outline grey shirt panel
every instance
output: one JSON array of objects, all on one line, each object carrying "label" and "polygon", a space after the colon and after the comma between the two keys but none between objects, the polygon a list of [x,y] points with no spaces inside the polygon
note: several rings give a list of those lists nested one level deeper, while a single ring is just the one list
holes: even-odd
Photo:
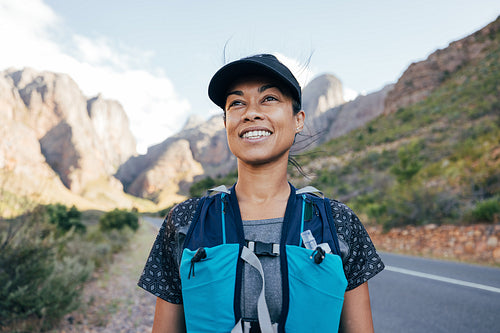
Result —
[{"label": "grey shirt panel", "polygon": [[[262,265],[265,279],[265,297],[272,323],[273,322],[278,322],[281,312],[282,298],[281,287],[282,283],[281,278],[281,270],[279,257],[267,256],[260,256],[259,259]],[[258,321],[257,304],[259,293],[262,287],[262,280],[260,274],[256,269],[245,263],[242,281],[241,306],[242,318],[251,321]],[[266,243],[274,243],[279,244],[281,237],[281,233],[283,222],[283,218],[274,218],[276,219],[253,220],[243,221],[243,227],[246,240],[253,241],[258,241]]]}]

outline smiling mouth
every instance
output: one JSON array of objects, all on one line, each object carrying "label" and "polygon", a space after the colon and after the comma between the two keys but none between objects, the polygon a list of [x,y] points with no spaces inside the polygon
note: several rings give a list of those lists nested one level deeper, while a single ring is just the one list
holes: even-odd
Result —
[{"label": "smiling mouth", "polygon": [[271,135],[271,132],[263,130],[254,130],[256,131],[251,131],[247,132],[242,135],[242,138],[255,139],[263,137],[266,137]]}]

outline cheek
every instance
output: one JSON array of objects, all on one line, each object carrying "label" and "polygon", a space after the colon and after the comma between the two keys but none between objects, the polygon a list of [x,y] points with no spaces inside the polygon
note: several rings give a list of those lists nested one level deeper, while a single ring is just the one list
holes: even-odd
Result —
[{"label": "cheek", "polygon": [[226,131],[228,134],[235,131],[236,125],[234,121],[229,117],[230,118],[226,118],[225,123],[224,122]]}]

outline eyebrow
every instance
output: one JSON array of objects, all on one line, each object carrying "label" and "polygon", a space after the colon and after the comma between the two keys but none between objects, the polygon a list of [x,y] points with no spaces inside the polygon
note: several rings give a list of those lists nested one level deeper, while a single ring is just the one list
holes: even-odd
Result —
[{"label": "eyebrow", "polygon": [[[266,84],[268,85],[264,85],[258,88],[258,92],[261,93],[266,90],[271,88],[275,88],[281,91],[281,90],[277,85],[271,84]],[[226,98],[231,95],[235,95],[242,96],[244,95],[242,91],[238,90],[233,91],[229,92],[226,94]]]},{"label": "eyebrow", "polygon": [[260,94],[261,93],[266,90],[271,88],[275,88],[281,91],[281,89],[276,85],[272,84],[262,85],[258,90]]},{"label": "eyebrow", "polygon": [[226,95],[226,100],[228,96],[233,95],[243,96],[243,92],[238,90],[233,91],[229,92]]}]

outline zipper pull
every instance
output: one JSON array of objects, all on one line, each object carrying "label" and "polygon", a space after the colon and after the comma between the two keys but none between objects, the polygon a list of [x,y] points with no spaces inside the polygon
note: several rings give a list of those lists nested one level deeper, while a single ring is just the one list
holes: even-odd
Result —
[{"label": "zipper pull", "polygon": [[207,256],[206,252],[204,248],[199,248],[194,255],[191,260],[190,269],[188,274],[188,278],[189,280],[191,276],[195,277],[195,274],[194,265],[196,262],[200,262],[201,260],[206,258]]}]

